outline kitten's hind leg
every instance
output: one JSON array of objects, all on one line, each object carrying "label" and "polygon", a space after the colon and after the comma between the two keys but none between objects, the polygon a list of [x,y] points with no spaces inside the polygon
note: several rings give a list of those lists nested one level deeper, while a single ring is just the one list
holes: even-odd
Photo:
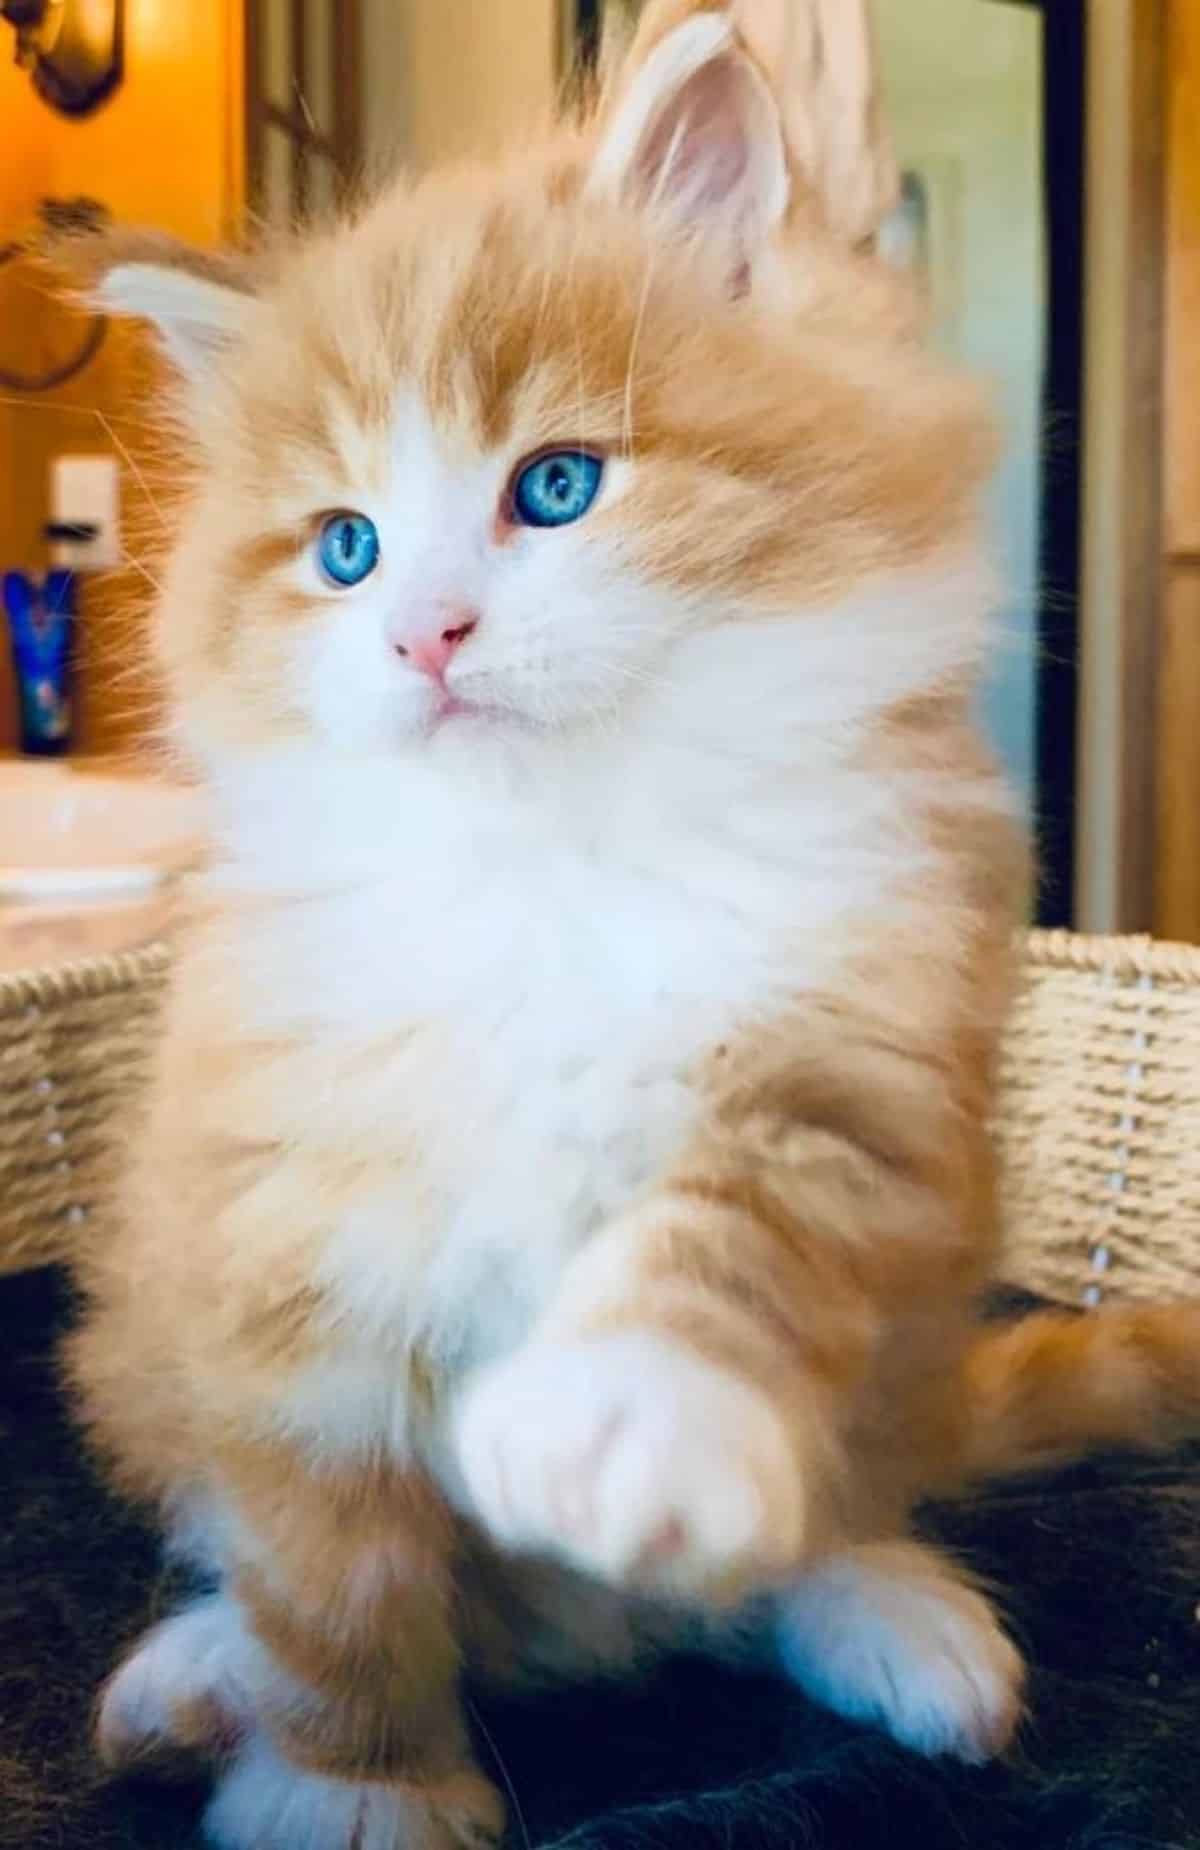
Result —
[{"label": "kitten's hind leg", "polygon": [[[295,1723],[321,1719],[321,1698],[299,1686],[254,1637],[237,1602],[223,1593],[197,1600],[147,1633],[108,1682],[100,1703],[96,1738],[102,1759],[111,1769],[160,1771],[195,1761],[219,1761],[218,1786],[203,1821],[206,1840],[218,1850],[458,1850],[478,1850],[493,1843],[503,1827],[502,1807],[487,1781],[461,1756],[450,1753],[449,1764],[413,1783],[373,1773],[340,1776],[297,1762],[281,1751],[260,1721],[281,1706]],[[456,1724],[448,1716],[446,1735],[452,1746]]]},{"label": "kitten's hind leg", "polygon": [[982,1762],[1002,1750],[1013,1734],[1021,1714],[1023,1665],[984,1597],[936,1549],[911,1541],[890,1541],[848,1548],[819,1562],[774,1603],[774,1644],[785,1671],[815,1698],[844,1716],[877,1724],[903,1744],[927,1755],[951,1755],[968,1762]]},{"label": "kitten's hind leg", "polygon": [[256,1471],[228,1488],[238,1520],[236,1558],[205,1564],[225,1574],[221,1590],[198,1599],[145,1636],[110,1681],[101,1701],[97,1732],[100,1752],[110,1766],[154,1770],[177,1756],[217,1762],[217,1787],[203,1822],[207,1840],[219,1850],[473,1850],[497,1842],[505,1824],[500,1796],[475,1764],[460,1702],[453,1522],[430,1487],[416,1474],[319,1479],[298,1468],[293,1457],[254,1453]]}]

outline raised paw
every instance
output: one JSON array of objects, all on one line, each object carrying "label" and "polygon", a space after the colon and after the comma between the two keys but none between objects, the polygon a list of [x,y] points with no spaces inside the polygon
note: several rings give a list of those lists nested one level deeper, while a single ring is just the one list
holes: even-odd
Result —
[{"label": "raised paw", "polygon": [[291,1765],[260,1735],[248,1742],[220,1783],[204,1817],[204,1834],[215,1850],[484,1850],[498,1841],[504,1826],[503,1806],[495,1790],[480,1775],[468,1769],[429,1792],[390,1783],[334,1779]]},{"label": "raised paw", "polygon": [[453,1424],[456,1454],[472,1509],[497,1541],[514,1550],[552,1553],[609,1582],[686,1596],[734,1598],[794,1565],[800,1551],[804,1512],[795,1451],[783,1422],[761,1392],[664,1340],[641,1334],[528,1347],[485,1373],[466,1393]]},{"label": "raised paw", "polygon": [[233,1602],[219,1594],[197,1601],[147,1632],[109,1680],[101,1695],[96,1724],[97,1751],[107,1766],[117,1771],[137,1764],[166,1763],[178,1755],[212,1758],[233,1750],[252,1720],[244,1674],[255,1647]]}]

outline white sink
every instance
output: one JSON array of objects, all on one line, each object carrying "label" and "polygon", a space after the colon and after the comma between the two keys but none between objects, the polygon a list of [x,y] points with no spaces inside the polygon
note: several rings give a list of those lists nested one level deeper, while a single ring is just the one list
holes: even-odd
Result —
[{"label": "white sink", "polygon": [[143,775],[123,775],[72,766],[69,761],[12,760],[0,763],[0,905],[117,903],[159,891],[197,857],[203,834],[201,800],[197,792]]}]

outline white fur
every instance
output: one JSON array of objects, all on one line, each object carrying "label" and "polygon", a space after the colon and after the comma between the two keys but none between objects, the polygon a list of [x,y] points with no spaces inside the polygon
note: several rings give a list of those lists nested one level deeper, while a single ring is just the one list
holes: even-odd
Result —
[{"label": "white fur", "polygon": [[210,372],[216,358],[240,337],[255,312],[254,300],[247,294],[179,268],[141,261],[118,264],[106,275],[94,295],[98,306],[113,314],[144,317],[155,322],[170,357],[185,375],[200,380]]},{"label": "white fur", "polygon": [[570,1564],[614,1582],[674,1593],[743,1593],[797,1559],[804,1521],[793,1450],[779,1415],[757,1391],[651,1335],[627,1335],[529,1346],[484,1374],[468,1391],[454,1424],[458,1460],[474,1511],[504,1547],[560,1555]]},{"label": "white fur", "polygon": [[214,1850],[450,1850],[454,1845],[480,1846],[494,1836],[491,1828],[477,1829],[477,1821],[463,1816],[457,1829],[448,1818],[439,1818],[414,1790],[373,1781],[361,1783],[329,1778],[297,1768],[281,1757],[263,1737],[255,1735],[223,1778],[204,1817],[204,1833]]},{"label": "white fur", "polygon": [[97,1747],[109,1765],[120,1765],[163,1747],[172,1740],[175,1713],[182,1708],[210,1711],[214,1738],[249,1727],[253,1716],[252,1685],[263,1669],[263,1653],[247,1630],[239,1606],[223,1594],[199,1599],[148,1632],[109,1680],[102,1695],[97,1724]]},{"label": "white fur", "polygon": [[779,1606],[777,1644],[785,1669],[815,1697],[841,1714],[881,1725],[900,1742],[926,1755],[949,1754],[972,1763],[987,1760],[1006,1744],[1019,1718],[1023,1673],[1020,1657],[1000,1628],[987,1602],[959,1578],[951,1564],[917,1543],[898,1542],[851,1549],[806,1575]]}]

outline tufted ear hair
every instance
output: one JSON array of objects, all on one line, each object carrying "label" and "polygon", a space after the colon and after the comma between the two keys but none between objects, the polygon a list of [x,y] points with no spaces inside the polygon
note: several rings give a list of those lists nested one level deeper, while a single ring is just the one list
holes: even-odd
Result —
[{"label": "tufted ear hair", "polygon": [[589,177],[589,191],[625,201],[657,215],[667,226],[722,246],[732,277],[750,276],[769,238],[788,210],[790,184],[778,110],[767,84],[724,12],[697,12],[660,38],[644,56],[637,40],[629,57],[630,73],[618,80],[615,99],[602,119],[600,144]]},{"label": "tufted ear hair", "polygon": [[258,274],[253,258],[203,251],[158,233],[119,230],[68,236],[56,240],[47,252],[53,262],[70,276],[86,299],[106,313],[151,321],[172,364],[188,379],[203,378],[244,332],[252,313]]},{"label": "tufted ear hair", "polygon": [[646,0],[630,44],[605,59],[610,85],[615,74],[618,96],[664,40],[698,18],[726,19],[765,82],[778,113],[794,204],[850,247],[868,243],[898,201],[899,174],[886,116],[870,0]]}]

